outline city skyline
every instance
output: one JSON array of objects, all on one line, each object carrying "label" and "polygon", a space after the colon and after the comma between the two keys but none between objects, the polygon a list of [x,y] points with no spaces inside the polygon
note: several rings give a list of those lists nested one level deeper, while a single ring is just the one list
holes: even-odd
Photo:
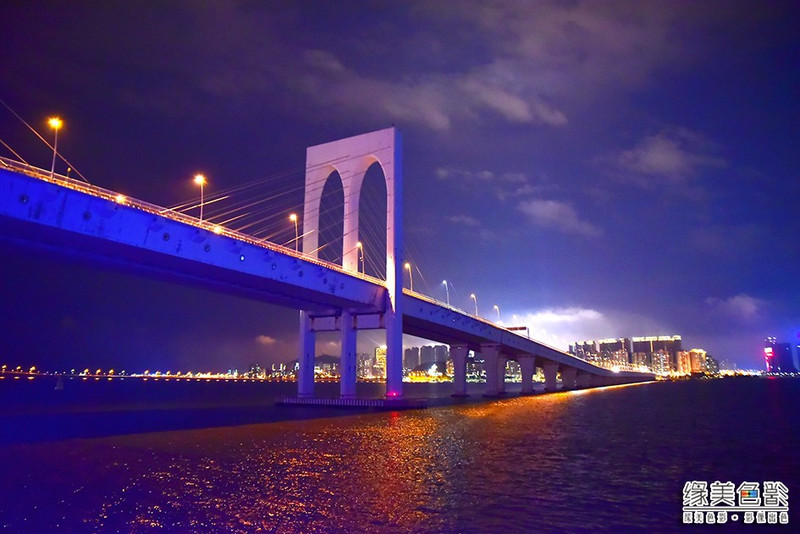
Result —
[{"label": "city skyline", "polygon": [[[169,5],[128,10],[113,6],[17,6],[1,8],[12,75],[0,85],[0,98],[48,137],[47,117],[59,115],[58,151],[95,184],[166,206],[199,195],[192,180],[199,171],[207,177],[207,192],[303,166],[305,146],[397,123],[405,136],[407,259],[419,270],[414,289],[471,312],[473,293],[481,315],[511,326],[528,325],[533,338],[564,348],[575,340],[681,332],[714,355],[754,369],[762,361],[765,335],[797,343],[799,290],[793,282],[798,258],[797,223],[788,214],[798,191],[795,125],[797,73],[791,62],[797,7],[776,3],[748,6],[712,2],[688,9],[668,3],[542,4],[527,8],[501,2],[489,7],[468,3],[444,3],[434,11],[421,2],[355,12],[331,6]],[[290,353],[297,339],[295,311],[109,272],[4,248],[2,259],[8,326],[1,348],[10,361],[18,354],[57,363],[70,357],[107,358],[109,367],[140,360],[186,367],[241,359],[240,366]],[[49,167],[51,152],[1,109],[2,139],[36,166]],[[379,332],[359,335],[359,349],[382,343]],[[320,336],[318,352],[335,351],[337,336]],[[47,52],[54,40],[62,45],[56,53]]]}]

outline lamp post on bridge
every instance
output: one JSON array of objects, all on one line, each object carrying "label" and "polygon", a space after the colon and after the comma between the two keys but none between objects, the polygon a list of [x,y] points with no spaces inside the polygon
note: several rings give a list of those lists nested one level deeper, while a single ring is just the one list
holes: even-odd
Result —
[{"label": "lamp post on bridge", "polygon": [[410,263],[407,261],[404,265],[405,269],[407,270],[409,274],[410,286],[410,290],[413,291],[413,282],[412,267]]},{"label": "lamp post on bridge", "polygon": [[470,293],[470,298],[474,301],[475,311],[475,315],[477,318],[478,314],[478,309],[477,298],[475,294],[473,292],[471,295]]},{"label": "lamp post on bridge", "polygon": [[63,126],[63,122],[60,118],[56,117],[52,117],[47,121],[49,126],[54,129],[54,134],[53,155],[51,167],[51,181],[54,177],[54,170],[57,153],[57,147],[58,131]]},{"label": "lamp post on bridge", "polygon": [[363,244],[360,240],[356,244],[359,254],[358,262],[360,266],[359,271],[359,272],[364,273],[365,273],[365,262],[364,255]]},{"label": "lamp post on bridge", "polygon": [[203,174],[196,174],[194,178],[194,182],[200,186],[200,216],[199,218],[202,223],[203,218],[204,196],[204,186],[207,181]]},{"label": "lamp post on bridge", "polygon": [[449,289],[447,280],[443,280],[442,284],[445,286],[446,294],[446,298],[447,304],[449,307],[450,303],[450,300]]},{"label": "lamp post on bridge", "polygon": [[299,252],[299,245],[298,222],[298,217],[295,213],[291,213],[289,217],[289,220],[294,223],[295,235],[295,252]]},{"label": "lamp post on bridge", "polygon": [[498,305],[494,305],[493,308],[497,313],[497,320],[499,323],[500,319],[500,310]]}]

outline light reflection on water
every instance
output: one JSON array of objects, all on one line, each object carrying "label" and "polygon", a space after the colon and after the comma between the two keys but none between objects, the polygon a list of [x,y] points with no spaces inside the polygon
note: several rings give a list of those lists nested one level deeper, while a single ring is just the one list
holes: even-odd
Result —
[{"label": "light reflection on water", "polygon": [[[795,492],[799,464],[788,456],[764,456],[758,447],[796,451],[800,442],[796,425],[768,418],[800,403],[798,382],[752,380],[654,384],[577,394],[563,393],[417,411],[370,414],[202,430],[180,431],[7,447],[3,452],[4,495],[0,507],[2,523],[10,531],[44,531],[67,525],[71,530],[141,532],[157,529],[175,532],[447,532],[545,531],[631,527],[670,530],[680,527],[681,488],[686,480],[782,480]],[[747,404],[732,402],[736,397],[749,399]]]}]

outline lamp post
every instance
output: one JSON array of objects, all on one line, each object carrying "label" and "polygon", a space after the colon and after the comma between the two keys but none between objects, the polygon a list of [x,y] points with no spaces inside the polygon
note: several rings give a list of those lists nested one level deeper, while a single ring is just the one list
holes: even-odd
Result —
[{"label": "lamp post", "polygon": [[360,264],[359,272],[365,272],[364,257],[364,253],[363,246],[362,242],[358,241],[356,244],[359,253],[358,264],[359,266]]},{"label": "lamp post", "polygon": [[494,305],[493,308],[497,313],[497,319],[499,322],[500,318],[500,310],[498,305]]},{"label": "lamp post", "polygon": [[54,134],[53,155],[51,167],[51,181],[54,177],[54,170],[57,153],[57,147],[58,131],[62,127],[63,121],[57,117],[53,117],[48,120],[48,125],[54,130]]},{"label": "lamp post", "polygon": [[404,265],[405,269],[407,270],[409,274],[410,286],[410,290],[413,291],[413,282],[412,267],[410,263],[407,261]]},{"label": "lamp post", "polygon": [[299,245],[298,222],[298,218],[296,214],[295,213],[291,213],[289,217],[289,220],[294,223],[295,235],[295,251],[298,252],[299,250]]},{"label": "lamp post", "polygon": [[203,219],[204,194],[204,186],[207,181],[203,174],[196,174],[194,178],[194,182],[200,186],[200,221],[204,220]]},{"label": "lamp post", "polygon": [[450,299],[449,290],[448,284],[446,280],[443,280],[442,283],[445,287],[446,293],[446,298],[447,304],[449,307],[450,303]]},{"label": "lamp post", "polygon": [[473,292],[471,295],[470,293],[470,298],[474,301],[475,311],[475,315],[477,318],[478,314],[478,307],[476,295]]}]

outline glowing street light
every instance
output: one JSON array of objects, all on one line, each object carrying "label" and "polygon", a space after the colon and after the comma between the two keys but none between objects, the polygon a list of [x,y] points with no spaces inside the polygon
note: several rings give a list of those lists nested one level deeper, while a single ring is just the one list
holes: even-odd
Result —
[{"label": "glowing street light", "polygon": [[494,305],[493,308],[497,313],[497,319],[499,322],[500,318],[500,310],[498,305]]},{"label": "glowing street light", "polygon": [[204,191],[204,186],[207,182],[206,177],[202,174],[197,174],[194,178],[194,182],[200,186],[201,195],[200,196],[200,221],[204,220],[203,219]]},{"label": "glowing street light", "polygon": [[360,266],[359,272],[365,272],[364,257],[363,243],[359,240],[356,244],[359,254],[358,263]]},{"label": "glowing street light", "polygon": [[295,251],[298,252],[299,247],[298,242],[299,244],[298,223],[298,217],[295,213],[291,213],[289,217],[289,220],[294,223],[295,233]]},{"label": "glowing street light", "polygon": [[63,126],[63,122],[60,118],[56,117],[51,117],[48,121],[49,126],[54,129],[54,134],[53,155],[51,167],[51,180],[54,176],[54,170],[57,153],[57,147],[58,131]]},{"label": "glowing street light", "polygon": [[448,284],[446,280],[443,280],[442,283],[445,286],[447,303],[448,307],[450,304],[450,300],[449,289]]},{"label": "glowing street light", "polygon": [[474,301],[475,309],[475,315],[477,318],[478,314],[478,307],[476,295],[473,292],[471,295],[470,293],[470,298]]},{"label": "glowing street light", "polygon": [[408,270],[410,283],[410,290],[413,291],[413,282],[412,267],[410,263],[406,262],[404,265],[405,269]]}]

